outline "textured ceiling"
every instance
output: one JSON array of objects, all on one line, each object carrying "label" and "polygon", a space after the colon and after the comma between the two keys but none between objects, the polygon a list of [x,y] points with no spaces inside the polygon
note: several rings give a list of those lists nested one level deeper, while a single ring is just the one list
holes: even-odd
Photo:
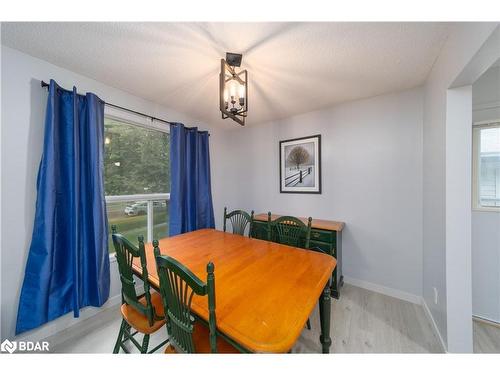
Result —
[{"label": "textured ceiling", "polygon": [[218,69],[226,51],[243,53],[242,67],[249,71],[249,106],[248,125],[269,121],[330,106],[342,102],[415,87],[424,82],[448,34],[449,24],[439,23],[2,23],[2,43],[6,45],[107,84],[171,108],[212,124],[239,126],[230,120],[221,120],[218,108]]}]

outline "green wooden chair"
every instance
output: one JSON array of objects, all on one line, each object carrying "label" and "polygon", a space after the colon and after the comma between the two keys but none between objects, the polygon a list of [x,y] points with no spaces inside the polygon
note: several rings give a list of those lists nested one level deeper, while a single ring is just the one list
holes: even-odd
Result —
[{"label": "green wooden chair", "polygon": [[224,207],[224,218],[223,231],[226,232],[226,222],[228,218],[231,221],[232,231],[233,234],[244,235],[247,226],[249,226],[248,236],[252,238],[252,232],[254,211],[251,211],[250,215],[246,212],[242,210],[235,210],[227,214],[227,207]]},{"label": "green wooden chair", "polygon": [[[193,273],[183,265],[173,258],[161,254],[158,245],[158,241],[154,240],[153,244],[160,284],[160,291],[166,313],[166,324],[171,344],[166,348],[165,353],[238,353],[237,349],[217,335],[215,305],[215,284],[214,265],[211,261],[207,265],[207,283],[203,282]],[[208,300],[209,319],[208,326],[195,317],[191,311],[192,298],[195,294],[199,296],[207,296]]]},{"label": "green wooden chair", "polygon": [[[138,239],[140,247],[136,247],[121,234],[116,233],[116,227],[112,225],[112,234],[113,244],[115,249],[122,287],[122,304],[121,309],[122,317],[122,321],[119,333],[114,349],[113,353],[118,353],[121,347],[125,353],[130,353],[124,344],[128,341],[132,342],[141,353],[151,353],[157,350],[162,346],[168,343],[168,339],[163,342],[148,352],[149,340],[151,334],[157,331],[165,324],[164,311],[161,296],[155,292],[151,293],[146,264],[146,259],[144,243],[142,235]],[[132,270],[132,263],[135,258],[140,258],[142,270],[142,280],[144,288],[144,294],[137,295],[135,287],[134,274]],[[144,334],[142,343],[139,343],[134,336],[138,333]],[[131,333],[131,328],[135,328],[135,332]]]},{"label": "green wooden chair", "polygon": [[[312,218],[308,217],[308,224],[306,225],[298,218],[291,216],[282,216],[273,221],[271,219],[271,212],[268,212],[268,240],[271,241],[286,245],[308,249],[311,235],[311,226]],[[303,238],[304,240],[304,244],[302,244]]]}]

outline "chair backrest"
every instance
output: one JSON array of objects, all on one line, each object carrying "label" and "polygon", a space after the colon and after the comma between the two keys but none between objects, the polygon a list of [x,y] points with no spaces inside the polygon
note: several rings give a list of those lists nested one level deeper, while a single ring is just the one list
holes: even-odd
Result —
[{"label": "chair backrest", "polygon": [[254,211],[251,211],[251,215],[242,210],[235,210],[227,214],[227,207],[224,207],[224,212],[223,231],[226,232],[226,221],[228,218],[231,222],[232,228],[232,234],[244,235],[247,226],[249,225],[249,229],[248,234],[250,238],[252,235],[252,231]]},{"label": "chair backrest", "polygon": [[[122,302],[128,304],[147,317],[150,325],[153,325],[155,320],[158,318],[151,302],[150,286],[148,276],[146,257],[143,236],[138,236],[139,248],[134,245],[122,235],[116,232],[116,226],[112,225],[112,237],[114,246],[116,253],[115,255],[117,260],[122,288]],[[134,258],[140,258],[142,270],[142,274],[141,278],[144,286],[144,297],[146,301],[145,305],[139,302],[139,297],[136,292],[135,285],[134,274],[132,269],[132,265]]]},{"label": "chair backrest", "polygon": [[160,283],[160,291],[166,315],[166,323],[170,341],[178,353],[195,353],[196,349],[193,340],[193,326],[194,318],[191,312],[191,306],[193,295],[208,296],[209,322],[209,336],[211,352],[217,352],[216,339],[215,291],[215,287],[214,264],[210,261],[207,265],[207,282],[203,283],[195,274],[183,265],[173,258],[161,254],[156,239],[153,243],[158,272]]},{"label": "chair backrest", "polygon": [[[312,218],[308,217],[308,224],[306,225],[298,218],[291,216],[282,216],[272,222],[271,218],[271,214],[269,211],[268,216],[268,240],[291,246],[309,248]],[[305,240],[304,245],[300,244],[303,238]]]}]

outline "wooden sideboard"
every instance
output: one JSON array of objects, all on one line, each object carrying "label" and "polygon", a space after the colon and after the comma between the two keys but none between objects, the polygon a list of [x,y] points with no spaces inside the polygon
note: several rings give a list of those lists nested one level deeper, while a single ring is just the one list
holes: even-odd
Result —
[{"label": "wooden sideboard", "polygon": [[[333,297],[338,299],[340,295],[340,289],[343,285],[342,264],[342,231],[345,223],[336,221],[313,219],[311,224],[311,228],[310,248],[318,248],[336,258],[337,265],[332,274],[331,281],[331,293]],[[264,213],[254,216],[254,221],[252,230],[254,238],[267,240],[267,227],[268,215]],[[273,214],[271,220],[276,219],[283,215]],[[299,217],[303,221],[307,226],[307,218]]]}]

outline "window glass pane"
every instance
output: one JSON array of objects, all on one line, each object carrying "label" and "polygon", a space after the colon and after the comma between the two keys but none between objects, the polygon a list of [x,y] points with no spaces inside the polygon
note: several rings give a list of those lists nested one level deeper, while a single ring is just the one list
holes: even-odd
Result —
[{"label": "window glass pane", "polygon": [[138,241],[138,236],[143,235],[146,242],[147,238],[147,201],[130,201],[128,202],[119,202],[107,203],[107,210],[109,230],[108,242],[110,254],[115,252],[111,235],[112,225],[116,225],[117,229],[117,232],[123,235],[137,247]]},{"label": "window glass pane", "polygon": [[480,130],[480,144],[479,167],[479,200],[481,206],[495,207],[500,207],[500,127],[494,128],[485,128]]},{"label": "window glass pane", "polygon": [[161,131],[147,129],[110,119],[105,117],[105,148],[104,169],[105,191],[106,196],[117,195],[160,193],[166,193],[170,192],[169,149],[169,134]]},{"label": "window glass pane", "polygon": [[168,224],[169,220],[168,211],[168,204],[169,202],[165,200],[159,201],[153,201],[153,213],[154,211],[153,220],[153,239],[160,239],[168,236]]}]

